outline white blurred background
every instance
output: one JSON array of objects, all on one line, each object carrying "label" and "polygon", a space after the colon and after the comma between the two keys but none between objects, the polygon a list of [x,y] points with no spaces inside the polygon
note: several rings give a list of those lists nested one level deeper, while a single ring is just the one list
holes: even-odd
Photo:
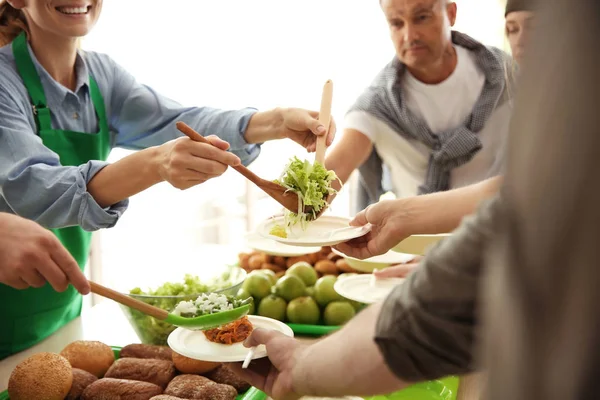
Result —
[{"label": "white blurred background", "polygon": [[[83,42],[84,49],[107,53],[141,81],[186,106],[203,105],[231,109],[249,106],[264,110],[280,106],[300,107],[319,110],[322,84],[329,78],[334,81],[333,115],[338,124],[338,140],[341,136],[344,113],[375,75],[394,55],[385,20],[376,0],[254,0],[169,0],[105,0],[102,15],[97,26]],[[136,286],[143,274],[162,274],[181,265],[190,271],[236,261],[238,251],[243,249],[244,235],[263,219],[278,212],[278,204],[264,196],[262,192],[246,182],[237,172],[230,170],[222,177],[186,191],[180,191],[166,184],[161,184],[131,198],[129,209],[115,227],[95,234],[90,273],[97,280],[111,286],[126,289]],[[499,0],[458,0],[458,20],[455,28],[485,43],[505,48],[503,6]],[[259,176],[269,179],[277,178],[290,156],[314,159],[293,142],[278,141],[263,145],[261,157],[250,166]],[[353,185],[347,185],[334,203],[331,214],[350,216]],[[116,149],[111,153],[110,162],[127,155],[127,151]]]}]

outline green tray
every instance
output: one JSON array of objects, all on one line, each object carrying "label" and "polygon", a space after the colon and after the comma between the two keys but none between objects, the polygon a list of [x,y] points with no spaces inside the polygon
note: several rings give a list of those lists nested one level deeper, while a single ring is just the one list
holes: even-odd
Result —
[{"label": "green tray", "polygon": [[[267,400],[267,395],[261,391],[253,387],[252,386],[249,390],[242,394],[237,396],[235,400]],[[112,346],[112,349],[115,356],[115,359],[119,359],[121,347]],[[3,391],[5,392],[0,392],[0,400],[9,400],[10,398],[7,391]]]},{"label": "green tray", "polygon": [[407,388],[389,395],[383,395],[368,397],[364,397],[364,400],[456,400],[459,380],[457,377],[448,377],[442,379],[418,383]]}]

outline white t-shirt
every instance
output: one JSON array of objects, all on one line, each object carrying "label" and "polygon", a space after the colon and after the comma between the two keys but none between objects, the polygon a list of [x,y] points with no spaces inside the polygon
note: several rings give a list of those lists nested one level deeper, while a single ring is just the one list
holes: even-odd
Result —
[{"label": "white t-shirt", "polygon": [[[455,70],[445,81],[434,85],[424,84],[412,76],[408,71],[404,74],[402,84],[403,96],[410,111],[425,122],[433,133],[454,129],[462,125],[471,112],[484,86],[485,76],[476,64],[473,54],[461,46],[455,46],[457,54],[457,64]],[[344,122],[345,128],[357,130],[367,136],[373,143],[381,158],[390,170],[392,183],[397,197],[407,197],[417,195],[419,186],[425,181],[431,150],[418,140],[408,139],[396,132],[383,121],[364,111],[354,111],[347,114]],[[504,139],[507,135],[511,111],[511,103],[507,102],[494,111],[478,135],[482,143],[482,148],[471,161],[451,171],[450,188],[466,186],[500,174],[502,163]]]}]

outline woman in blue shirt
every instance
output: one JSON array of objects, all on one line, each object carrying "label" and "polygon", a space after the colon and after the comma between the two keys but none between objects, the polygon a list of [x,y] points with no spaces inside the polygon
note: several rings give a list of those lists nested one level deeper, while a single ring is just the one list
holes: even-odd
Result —
[{"label": "woman in blue shirt", "polygon": [[[83,269],[89,253],[91,231],[112,227],[127,207],[127,198],[165,180],[177,188],[185,189],[222,174],[229,165],[248,164],[258,156],[261,142],[288,137],[314,152],[316,136],[327,132],[317,119],[317,113],[298,109],[280,109],[264,112],[247,109],[226,111],[205,107],[184,107],[141,84],[105,54],[77,51],[77,39],[90,31],[100,15],[102,0],[77,0],[69,5],[53,0],[0,0],[0,49],[0,211],[10,212],[35,221],[52,230]],[[3,271],[0,287],[0,319],[3,323],[0,332],[0,359],[31,346],[51,334],[81,312],[81,296],[76,292],[89,293],[89,286],[84,279],[70,280],[75,286],[61,292],[54,289],[64,288],[67,278],[57,265],[53,272],[24,270]],[[177,131],[175,124],[181,120],[200,132],[214,133],[219,137],[210,137],[213,146],[192,141]],[[113,164],[105,163],[112,147],[140,150]],[[332,127],[327,144],[332,142],[334,131]]]}]

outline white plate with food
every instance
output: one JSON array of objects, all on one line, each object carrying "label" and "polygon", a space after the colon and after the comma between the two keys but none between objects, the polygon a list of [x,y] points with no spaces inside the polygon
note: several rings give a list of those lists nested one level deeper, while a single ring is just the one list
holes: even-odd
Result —
[{"label": "white plate with food", "polygon": [[321,250],[321,246],[308,247],[304,246],[295,246],[287,245],[255,233],[246,234],[246,246],[253,250],[261,252],[272,256],[289,257],[297,257],[317,252]]},{"label": "white plate with food", "polygon": [[399,253],[391,250],[384,254],[364,259],[360,259],[349,256],[332,247],[332,252],[344,258],[349,266],[357,271],[366,272],[372,272],[376,269],[383,269],[393,265],[404,264],[414,260],[415,256],[414,254],[409,254]]},{"label": "white plate with food", "polygon": [[396,287],[404,282],[405,278],[384,278],[376,279],[370,274],[350,276],[344,279],[338,279],[334,285],[334,290],[339,294],[345,298],[366,304],[371,304],[385,299],[390,292]]},{"label": "white plate with food", "polygon": [[[230,344],[217,343],[208,339],[207,334],[210,335],[211,331],[194,331],[183,328],[177,328],[168,336],[168,344],[171,349],[180,354],[193,359],[214,362],[241,362],[245,360],[250,349],[244,346],[242,341],[236,343]],[[247,316],[254,329],[258,328],[279,331],[292,338],[294,334],[290,327],[283,323],[274,319],[252,315]],[[252,359],[263,358],[267,356],[266,348],[263,344],[255,348]]]},{"label": "white plate with food", "polygon": [[[335,216],[321,216],[317,220],[308,222],[304,227],[299,223],[289,227],[285,227],[285,217],[280,217],[272,217],[262,222],[257,228],[256,232],[263,237],[274,240],[280,243],[293,246],[314,247],[332,246],[344,242],[360,237],[368,233],[372,229],[370,224],[358,227],[349,226],[350,218]],[[281,234],[284,229],[286,238],[272,233],[276,232]]]}]

